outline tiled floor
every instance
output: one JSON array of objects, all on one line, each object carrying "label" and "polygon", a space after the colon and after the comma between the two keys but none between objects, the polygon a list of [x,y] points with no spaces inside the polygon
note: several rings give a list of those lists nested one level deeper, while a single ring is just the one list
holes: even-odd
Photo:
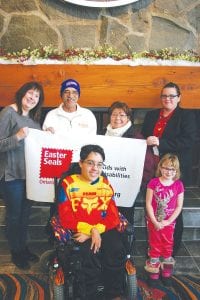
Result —
[{"label": "tiled floor", "polygon": [[[200,241],[183,241],[182,245],[176,258],[176,262],[175,271],[176,274],[185,273],[198,273],[200,276]],[[46,271],[41,265],[41,263],[33,264],[29,270],[24,271],[19,269],[14,265],[12,264],[10,254],[8,248],[7,242],[0,242],[0,272],[3,273],[45,273]],[[141,274],[143,272],[146,255],[146,242],[142,241],[136,241],[135,253],[134,258],[135,256],[135,262],[138,274]],[[46,251],[53,248],[47,243],[49,242],[32,242],[30,245],[30,249],[42,257]]]},{"label": "tiled floor", "polygon": [[[174,269],[175,274],[193,273],[198,274],[200,275],[200,241],[183,241],[181,247],[177,255],[175,259],[176,259],[175,270]],[[146,243],[143,241],[137,241],[136,243],[135,258],[135,262],[137,269],[138,274],[143,272],[143,270],[146,258]]]},{"label": "tiled floor", "polygon": [[[196,211],[195,215],[187,214],[183,224],[190,226],[191,221],[196,223],[190,228],[192,229],[188,228],[192,231],[187,231],[183,242],[176,258],[175,272],[176,274],[183,273],[198,273],[200,276],[200,243],[199,232],[200,224],[199,220],[200,208],[200,188],[188,188],[185,194],[185,198],[184,205],[186,210],[192,208]],[[5,241],[0,241],[0,273],[42,273],[47,271],[42,267],[40,262],[32,265],[29,271],[24,271],[19,269],[14,265],[12,264],[7,242]],[[136,267],[138,273],[142,273],[144,269],[145,259],[146,261],[147,246],[145,241],[138,238],[135,243],[135,249],[134,254]],[[47,250],[52,249],[52,247],[46,240],[38,242],[30,242],[30,249],[41,257]],[[198,229],[198,233],[194,231],[194,227]],[[143,202],[137,204],[139,206],[143,205]],[[196,235],[196,240],[193,239]],[[192,241],[190,241],[190,236]]]}]

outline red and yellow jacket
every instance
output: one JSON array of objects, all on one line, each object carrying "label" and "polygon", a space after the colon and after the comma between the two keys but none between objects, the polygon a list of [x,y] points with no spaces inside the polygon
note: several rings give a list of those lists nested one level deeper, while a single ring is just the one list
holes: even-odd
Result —
[{"label": "red and yellow jacket", "polygon": [[120,222],[117,208],[114,199],[114,195],[113,188],[105,177],[101,176],[94,182],[90,183],[81,180],[79,175],[75,174],[67,177],[62,181],[61,189],[59,190],[58,201],[58,211],[61,224],[64,228],[70,229],[74,231],[81,232],[90,235],[91,230],[94,226],[101,233],[116,227]]}]

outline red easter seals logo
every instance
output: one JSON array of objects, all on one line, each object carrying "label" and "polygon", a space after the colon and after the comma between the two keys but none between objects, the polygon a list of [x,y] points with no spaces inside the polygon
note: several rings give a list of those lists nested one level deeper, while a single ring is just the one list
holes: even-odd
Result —
[{"label": "red easter seals logo", "polygon": [[68,150],[51,148],[42,148],[41,154],[40,167],[40,178],[60,178],[61,174],[65,171],[67,171],[71,163],[72,159],[72,150]]}]

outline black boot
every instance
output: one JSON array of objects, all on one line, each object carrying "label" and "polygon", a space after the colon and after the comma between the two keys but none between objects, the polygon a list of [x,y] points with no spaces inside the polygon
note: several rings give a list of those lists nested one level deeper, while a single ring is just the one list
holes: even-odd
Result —
[{"label": "black boot", "polygon": [[28,270],[30,267],[30,266],[26,258],[22,256],[24,255],[20,252],[17,252],[11,251],[12,262],[19,268],[24,270]]},{"label": "black boot", "polygon": [[35,254],[31,252],[28,248],[27,246],[22,252],[26,260],[31,262],[35,263],[39,261],[39,257]]}]

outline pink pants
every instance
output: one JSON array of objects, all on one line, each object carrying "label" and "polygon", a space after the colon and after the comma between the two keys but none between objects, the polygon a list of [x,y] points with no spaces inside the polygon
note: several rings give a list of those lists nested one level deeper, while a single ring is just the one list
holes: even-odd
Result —
[{"label": "pink pants", "polygon": [[173,237],[175,224],[171,224],[159,230],[156,230],[152,222],[148,220],[147,221],[148,238],[149,244],[149,249],[148,251],[149,257],[154,258],[158,258],[162,256],[164,258],[168,258],[172,256],[173,248],[173,243],[174,241]]}]

